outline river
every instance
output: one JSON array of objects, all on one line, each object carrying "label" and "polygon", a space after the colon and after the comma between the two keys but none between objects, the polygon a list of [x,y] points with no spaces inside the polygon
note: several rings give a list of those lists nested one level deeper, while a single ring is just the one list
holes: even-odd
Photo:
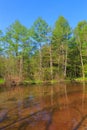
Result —
[{"label": "river", "polygon": [[87,84],[85,83],[57,83],[59,84],[51,85],[35,85],[26,87],[22,86],[15,88],[16,89],[0,92],[0,130],[86,130],[87,128]]}]

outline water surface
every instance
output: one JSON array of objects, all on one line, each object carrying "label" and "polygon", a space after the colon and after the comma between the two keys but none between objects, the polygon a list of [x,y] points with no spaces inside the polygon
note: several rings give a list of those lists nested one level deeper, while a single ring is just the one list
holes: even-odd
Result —
[{"label": "water surface", "polygon": [[64,84],[66,83],[59,83],[61,84],[51,85],[45,85],[33,86],[23,87],[19,87],[13,90],[5,91],[0,93],[0,130],[86,130],[87,128],[87,84],[81,83],[83,84],[77,83],[70,83]]}]

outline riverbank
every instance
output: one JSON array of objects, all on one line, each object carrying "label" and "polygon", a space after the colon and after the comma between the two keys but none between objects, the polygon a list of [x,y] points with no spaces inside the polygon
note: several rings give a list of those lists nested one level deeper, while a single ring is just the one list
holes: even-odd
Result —
[{"label": "riverbank", "polygon": [[[87,82],[87,78],[83,79],[82,77],[78,78],[75,79],[74,78],[72,79],[68,79],[67,77],[67,79],[53,80],[48,80],[44,81],[38,80],[25,80],[21,82],[18,83],[18,85],[22,85],[26,86],[29,85],[33,85],[38,84],[36,85],[41,84],[54,84],[64,82],[68,83],[66,82],[85,82],[83,81]],[[1,78],[0,79],[0,85],[5,85],[5,80]]]},{"label": "riverbank", "polygon": [[87,82],[87,78],[86,76],[83,80],[83,77],[78,77],[80,78],[76,78],[75,81],[80,82],[85,82],[83,81]]}]

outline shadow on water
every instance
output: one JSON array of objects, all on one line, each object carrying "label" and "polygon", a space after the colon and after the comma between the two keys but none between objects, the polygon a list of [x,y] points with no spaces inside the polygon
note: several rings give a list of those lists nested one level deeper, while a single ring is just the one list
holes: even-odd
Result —
[{"label": "shadow on water", "polygon": [[68,84],[63,83],[52,86],[38,86],[28,87],[24,89],[23,87],[16,90],[12,90],[8,93],[2,93],[0,104],[0,130],[7,130],[11,129],[16,130],[59,130],[57,129],[64,130],[75,130],[80,129],[86,127],[87,121],[87,89],[86,91],[87,84],[83,83],[84,84],[79,84],[75,83],[71,84],[67,83]]},{"label": "shadow on water", "polygon": [[[87,109],[87,108],[85,108],[85,99],[86,99],[86,83],[84,81],[82,85],[83,86],[83,92],[82,92],[82,117],[81,119],[73,130],[77,130],[77,129],[87,129],[87,112],[85,112],[85,109]],[[86,107],[87,107],[87,106]]]},{"label": "shadow on water", "polygon": [[0,113],[0,122],[1,122],[6,119],[8,111],[9,110],[2,110]]}]

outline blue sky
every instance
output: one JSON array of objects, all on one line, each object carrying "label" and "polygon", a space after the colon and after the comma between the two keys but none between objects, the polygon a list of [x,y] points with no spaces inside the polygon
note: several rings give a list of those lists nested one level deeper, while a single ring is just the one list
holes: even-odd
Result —
[{"label": "blue sky", "polygon": [[0,0],[0,29],[3,30],[16,20],[18,20],[24,25],[27,27],[30,27],[36,19],[40,16],[45,20],[46,20],[47,23],[53,27],[55,22],[58,18],[58,17],[62,15],[67,19],[70,24],[71,27],[75,27],[79,21],[83,20],[87,20],[87,0]]}]

